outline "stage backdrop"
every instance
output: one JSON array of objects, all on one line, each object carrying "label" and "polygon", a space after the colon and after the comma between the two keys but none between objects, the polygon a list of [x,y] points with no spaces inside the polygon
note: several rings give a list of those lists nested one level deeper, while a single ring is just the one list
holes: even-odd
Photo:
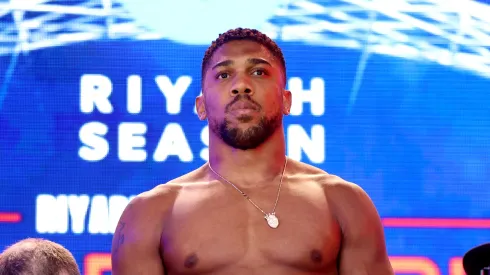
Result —
[{"label": "stage backdrop", "polygon": [[[206,46],[161,40],[151,41],[106,41],[80,43],[34,51],[18,56],[13,74],[5,78],[12,65],[10,55],[0,56],[2,93],[0,109],[0,248],[23,238],[42,237],[59,242],[72,251],[86,275],[110,274],[109,250],[115,226],[122,211],[132,197],[202,165],[207,159],[207,126],[195,114],[194,101],[200,90],[200,65]],[[462,275],[460,257],[471,247],[490,240],[490,187],[490,110],[489,79],[471,72],[429,62],[414,61],[376,54],[370,55],[361,78],[357,74],[361,51],[280,41],[287,62],[288,88],[293,92],[292,114],[284,119],[288,156],[316,166],[360,185],[372,198],[383,220],[389,255],[398,274],[441,274]]]}]

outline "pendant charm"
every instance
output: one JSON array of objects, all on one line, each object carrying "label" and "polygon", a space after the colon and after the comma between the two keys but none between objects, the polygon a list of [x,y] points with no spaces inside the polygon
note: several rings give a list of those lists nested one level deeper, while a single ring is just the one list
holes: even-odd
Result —
[{"label": "pendant charm", "polygon": [[272,214],[266,214],[265,218],[267,221],[268,225],[272,228],[277,228],[279,224],[278,218],[275,215],[275,213],[270,213]]}]

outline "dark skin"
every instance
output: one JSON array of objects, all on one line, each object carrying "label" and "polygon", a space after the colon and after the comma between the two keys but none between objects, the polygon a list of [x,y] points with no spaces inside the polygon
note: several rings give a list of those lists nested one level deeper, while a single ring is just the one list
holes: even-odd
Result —
[{"label": "dark skin", "polygon": [[[312,166],[288,158],[276,214],[281,224],[275,229],[268,226],[262,213],[232,187],[220,179],[205,165],[183,176],[155,188],[136,197],[124,211],[114,236],[112,250],[113,275],[156,274],[297,274],[394,275],[386,251],[383,230],[378,213],[369,197],[360,187]],[[203,95],[195,99],[200,119],[208,119],[211,130],[224,120],[228,121],[228,127],[244,131],[257,125],[262,119],[288,115],[291,104],[291,93],[283,88],[285,82],[280,64],[264,46],[252,41],[233,41],[221,46],[212,57],[203,82]],[[216,131],[210,130],[209,160],[214,170],[236,185],[266,212],[270,212],[274,204],[285,159],[285,145],[284,132],[281,118],[280,123],[266,139],[253,149],[243,150],[234,148],[225,142]],[[260,107],[252,109],[229,107],[234,98],[246,94]]]}]

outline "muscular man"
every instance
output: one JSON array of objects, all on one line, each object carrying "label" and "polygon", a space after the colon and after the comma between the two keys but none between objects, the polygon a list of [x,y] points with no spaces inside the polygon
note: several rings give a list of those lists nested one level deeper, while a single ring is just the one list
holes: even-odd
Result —
[{"label": "muscular man", "polygon": [[7,248],[5,251],[0,254],[0,275],[80,275],[78,266],[72,254],[65,248],[59,244],[43,239],[29,238],[20,241]]},{"label": "muscular man", "polygon": [[284,57],[280,49],[269,37],[255,30],[237,28],[220,35],[205,53],[202,64],[202,95],[195,100],[200,120],[209,120],[209,162],[189,173],[137,196],[125,209],[114,235],[112,250],[113,275],[159,274],[235,274],[298,275],[302,274],[389,275],[393,273],[386,251],[383,230],[377,211],[367,194],[358,186],[309,165],[285,157],[285,139],[282,118],[290,112],[292,97],[290,91],[285,90],[286,72]]}]

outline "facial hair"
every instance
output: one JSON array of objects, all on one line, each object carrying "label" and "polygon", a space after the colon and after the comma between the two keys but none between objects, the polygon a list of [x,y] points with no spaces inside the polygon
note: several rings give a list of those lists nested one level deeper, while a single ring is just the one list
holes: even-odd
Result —
[{"label": "facial hair", "polygon": [[[279,108],[271,117],[261,116],[257,124],[244,129],[233,127],[231,122],[226,117],[221,121],[214,120],[210,121],[210,129],[228,145],[237,149],[244,150],[255,149],[265,142],[281,125],[282,114]],[[237,95],[233,101],[226,106],[226,113],[232,106],[232,105],[239,101],[247,101],[255,105],[260,111],[260,105],[254,101],[250,96],[245,94],[246,95]],[[236,119],[242,122],[249,122],[253,118],[250,116],[241,116]]]}]

